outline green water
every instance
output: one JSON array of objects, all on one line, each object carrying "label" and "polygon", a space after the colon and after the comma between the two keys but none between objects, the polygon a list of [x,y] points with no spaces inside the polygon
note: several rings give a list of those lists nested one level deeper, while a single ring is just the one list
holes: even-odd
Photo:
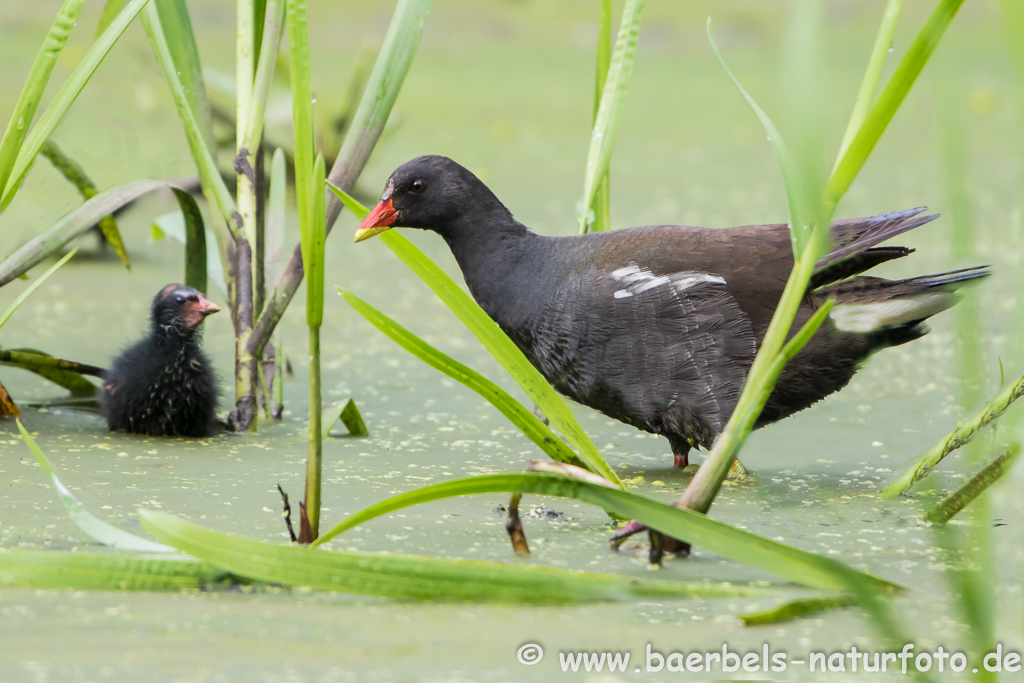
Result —
[{"label": "green water", "polygon": [[[648,642],[657,650],[783,650],[796,660],[808,652],[880,647],[868,622],[846,610],[777,626],[745,629],[734,615],[806,593],[787,587],[767,597],[549,608],[403,603],[300,591],[131,593],[0,590],[0,681],[562,681],[558,650],[629,650],[639,666]],[[728,486],[712,508],[715,518],[841,560],[914,589],[893,605],[921,649],[969,647],[944,584],[948,565],[920,520],[934,489],[949,490],[961,481],[962,462],[953,456],[911,498],[882,502],[875,493],[956,424],[959,416],[954,314],[943,314],[922,341],[880,353],[840,395],[750,438],[742,457],[757,482]],[[362,188],[376,195],[392,168],[420,153],[445,153],[476,171],[524,223],[548,234],[572,232],[588,142],[595,12],[591,2],[438,2],[386,137],[364,173]],[[719,226],[786,219],[785,199],[772,155],[756,122],[713,58],[702,27],[709,13],[730,66],[768,110],[785,119],[780,69],[784,18],[780,9],[749,3],[650,3],[613,167],[612,225],[679,223]],[[285,385],[286,419],[251,435],[187,441],[110,434],[96,415],[69,410],[27,411],[25,421],[77,497],[94,513],[141,534],[135,510],[144,506],[180,514],[209,527],[268,540],[285,540],[277,484],[299,499],[304,475],[306,395],[305,330],[301,294],[283,324],[284,348],[296,371]],[[995,3],[969,3],[841,208],[844,217],[923,205],[945,212],[935,108],[942,82],[957,77],[967,92],[969,177],[980,261],[993,264],[996,274],[979,288],[989,392],[999,383],[996,357],[1007,354],[1020,252],[1020,111]],[[540,453],[483,400],[407,355],[332,296],[328,299],[322,338],[325,402],[355,397],[373,436],[363,440],[334,436],[324,444],[324,525],[397,492],[459,476],[519,470]],[[146,200],[120,220],[134,266],[129,273],[83,238],[84,251],[39,290],[2,332],[4,347],[30,346],[99,366],[141,334],[152,294],[183,273],[179,247],[150,239],[148,223],[173,205],[158,197]],[[170,177],[191,173],[187,147],[140,27],[132,27],[77,102],[56,138],[105,187],[143,176]],[[454,317],[379,243],[350,244],[354,221],[346,213],[328,244],[327,282],[357,293],[436,345],[523,397]],[[479,496],[420,506],[370,523],[335,540],[333,547],[513,561],[497,506],[503,496]],[[68,519],[12,424],[0,424],[0,548],[98,550]],[[537,563],[650,577],[642,547],[609,552],[607,516],[571,501],[527,497],[526,503],[565,512],[566,518],[526,517],[525,528]],[[388,21],[388,7],[311,5],[315,90],[324,106],[338,102],[359,48],[376,45]],[[673,469],[667,443],[576,406],[575,412],[606,458],[635,490],[672,501],[693,474]],[[883,5],[828,4],[826,131],[838,142]],[[1021,649],[1020,469],[994,491],[1000,611],[997,637]],[[9,111],[57,4],[0,5],[0,113]],[[4,255],[80,201],[42,160],[0,223]],[[882,275],[907,276],[967,266],[950,252],[948,219],[906,236],[918,254],[879,270]],[[204,60],[231,71],[233,4],[191,2]],[[658,578],[756,582],[772,577],[698,549],[691,559],[668,561]],[[234,360],[230,320],[221,314],[206,323],[205,345],[226,381]],[[59,390],[17,370],[2,369],[2,382],[21,403],[59,396]],[[58,82],[82,53],[99,10],[89,8],[54,77]],[[897,32],[896,55],[905,50],[926,9],[913,3]],[[409,236],[454,275],[454,262],[436,236]],[[685,678],[684,674],[633,672],[589,675],[592,681]],[[544,645],[545,660],[529,669],[516,661],[516,650],[528,641]],[[775,679],[818,680],[801,666]],[[0,291],[2,308],[24,287],[18,282]]]}]

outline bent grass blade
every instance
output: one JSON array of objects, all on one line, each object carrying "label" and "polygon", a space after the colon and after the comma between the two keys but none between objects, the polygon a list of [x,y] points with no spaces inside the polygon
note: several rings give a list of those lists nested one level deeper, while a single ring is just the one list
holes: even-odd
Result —
[{"label": "bent grass blade", "polygon": [[427,364],[475,391],[493,405],[545,453],[554,460],[580,466],[585,466],[577,455],[540,420],[529,410],[498,386],[479,373],[436,349],[355,295],[339,288],[339,292],[350,306],[387,336]]},{"label": "bent grass blade", "polygon": [[354,514],[322,535],[317,546],[371,519],[404,508],[440,499],[484,493],[517,492],[575,499],[641,522],[664,533],[700,546],[722,556],[772,573],[785,579],[811,587],[833,590],[875,592],[891,592],[901,589],[897,585],[858,571],[842,563],[731,526],[691,510],[682,509],[638,494],[567,477],[531,473],[483,475],[426,486],[387,499]]},{"label": "bent grass blade", "polygon": [[99,543],[123,550],[132,550],[151,553],[162,553],[175,552],[174,548],[136,536],[111,525],[88,512],[59,479],[55,470],[20,420],[17,420],[17,425],[27,446],[43,470],[49,477],[72,522],[88,535]]},{"label": "bent grass blade", "polygon": [[164,512],[141,509],[139,514],[145,528],[156,537],[204,561],[233,573],[262,581],[354,594],[379,596],[397,599],[492,602],[518,604],[567,604],[589,602],[630,600],[642,598],[732,597],[757,593],[757,589],[721,584],[651,580],[611,574],[576,571],[542,566],[408,555],[327,551],[305,547],[269,543],[209,530]]}]

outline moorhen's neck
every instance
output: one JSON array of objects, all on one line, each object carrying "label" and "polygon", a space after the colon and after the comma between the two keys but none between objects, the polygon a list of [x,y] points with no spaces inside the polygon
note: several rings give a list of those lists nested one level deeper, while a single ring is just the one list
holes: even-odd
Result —
[{"label": "moorhen's neck", "polygon": [[168,323],[153,319],[151,327],[151,338],[164,344],[177,347],[186,345],[195,341],[196,328],[191,328],[182,321],[176,320]]},{"label": "moorhen's neck", "polygon": [[516,220],[505,207],[495,200],[495,206],[476,206],[474,211],[461,215],[441,232],[458,264],[471,293],[484,310],[493,315],[495,305],[512,294],[510,287],[515,282],[515,272],[527,256],[530,246],[538,236]]}]

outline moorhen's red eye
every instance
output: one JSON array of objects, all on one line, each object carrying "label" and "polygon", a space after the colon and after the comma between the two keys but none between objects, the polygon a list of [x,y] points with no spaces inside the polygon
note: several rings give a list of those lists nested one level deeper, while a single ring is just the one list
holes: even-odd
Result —
[{"label": "moorhen's red eye", "polygon": [[411,185],[411,191],[415,193],[422,193],[426,188],[426,184],[421,180],[414,180]]}]

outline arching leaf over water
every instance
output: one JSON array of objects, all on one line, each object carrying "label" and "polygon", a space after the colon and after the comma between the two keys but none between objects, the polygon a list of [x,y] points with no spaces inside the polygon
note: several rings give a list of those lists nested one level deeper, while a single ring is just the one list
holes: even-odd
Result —
[{"label": "arching leaf over water", "polygon": [[234,573],[263,581],[349,593],[403,599],[496,602],[519,604],[556,604],[653,598],[726,597],[759,593],[757,589],[722,584],[650,580],[610,574],[575,571],[543,566],[406,555],[327,551],[298,546],[269,543],[209,530],[167,513],[151,510],[139,510],[144,527],[158,538],[193,556]]}]

